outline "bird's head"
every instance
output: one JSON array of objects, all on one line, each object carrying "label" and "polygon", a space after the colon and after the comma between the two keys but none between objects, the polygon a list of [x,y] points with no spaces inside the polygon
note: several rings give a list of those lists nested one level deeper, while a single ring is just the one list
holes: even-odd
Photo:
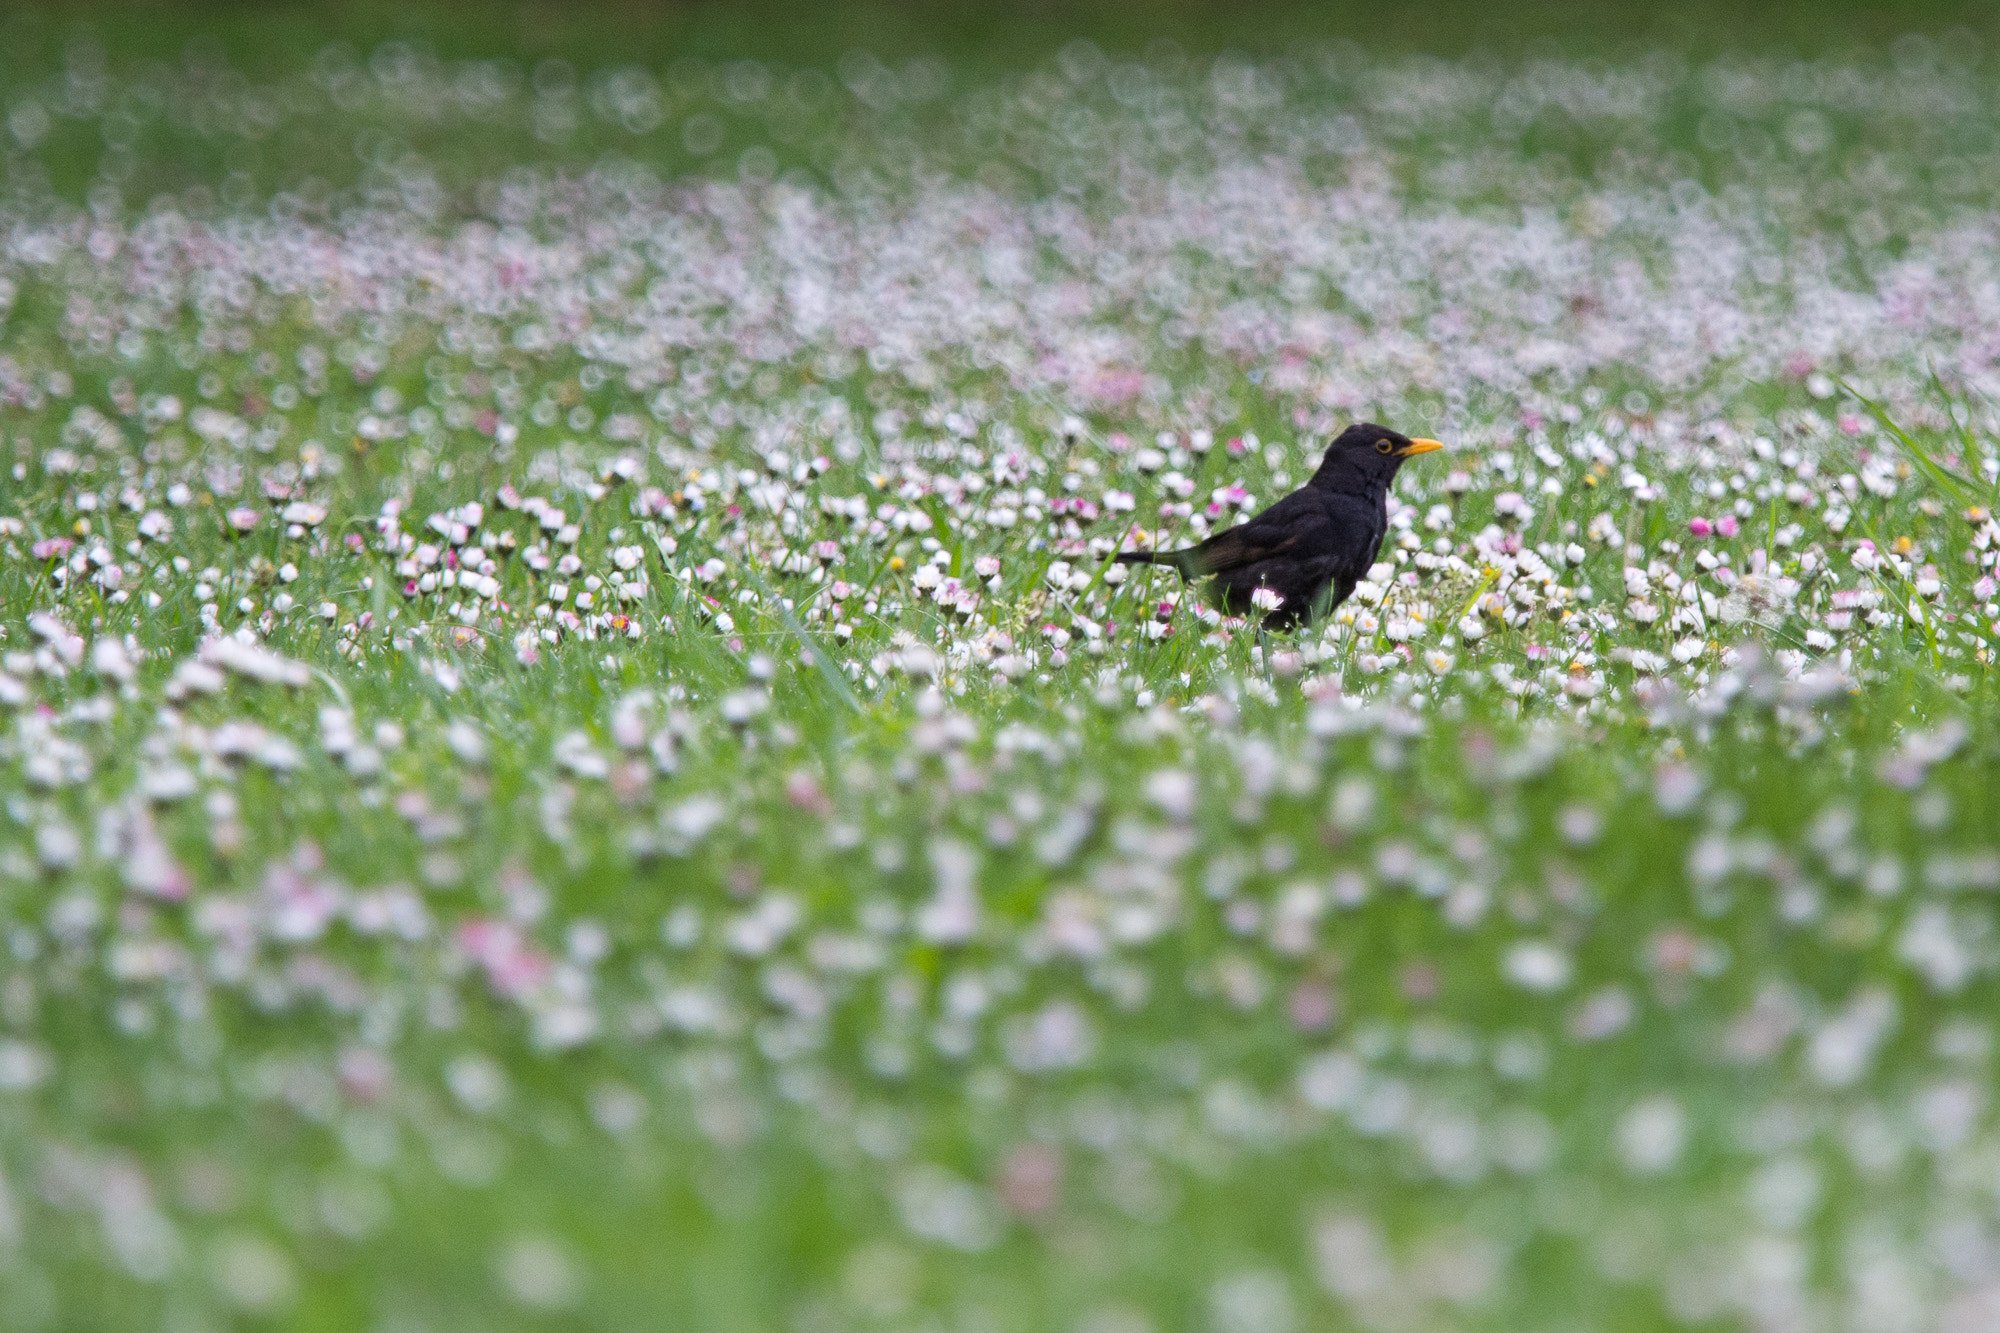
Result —
[{"label": "bird's head", "polygon": [[1374,423],[1357,423],[1350,426],[1329,444],[1312,484],[1324,488],[1365,492],[1387,487],[1404,461],[1418,455],[1442,449],[1443,445],[1436,440],[1409,437]]}]

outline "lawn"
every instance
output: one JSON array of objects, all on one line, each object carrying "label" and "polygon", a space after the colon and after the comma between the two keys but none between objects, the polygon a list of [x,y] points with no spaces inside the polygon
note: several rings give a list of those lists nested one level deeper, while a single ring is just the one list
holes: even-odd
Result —
[{"label": "lawn", "polygon": [[[130,6],[9,15],[0,123],[0,1323],[10,1329],[641,1329],[1114,1333],[1727,1328],[1892,1333],[2000,1328],[2000,1108],[1994,1107],[2000,604],[2000,86],[1989,14],[1867,11],[1839,41],[1780,6],[1753,32],[1536,9],[1520,41],[1446,42],[1431,19],[1249,18],[1094,7],[1075,26],[853,9],[870,49],[820,15],[791,33],[718,11],[302,10]],[[1197,541],[1301,485],[1332,435],[1361,419],[1447,442],[1398,478],[1380,563],[1350,601],[1309,629],[1265,633],[1116,551]]]}]

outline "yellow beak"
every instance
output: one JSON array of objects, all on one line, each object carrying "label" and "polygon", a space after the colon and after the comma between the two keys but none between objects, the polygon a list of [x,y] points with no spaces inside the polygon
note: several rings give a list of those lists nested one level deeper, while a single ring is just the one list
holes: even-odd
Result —
[{"label": "yellow beak", "polygon": [[1410,444],[1399,452],[1399,456],[1404,458],[1435,451],[1442,450],[1445,446],[1437,440],[1426,438],[1416,438],[1411,440]]}]

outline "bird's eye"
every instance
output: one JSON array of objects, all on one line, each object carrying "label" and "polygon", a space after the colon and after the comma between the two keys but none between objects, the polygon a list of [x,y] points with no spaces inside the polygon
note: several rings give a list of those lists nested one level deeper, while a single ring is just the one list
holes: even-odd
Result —
[{"label": "bird's eye", "polygon": [[1377,442],[1375,447],[1378,452],[1386,455],[1392,453],[1394,446],[1390,441],[1385,439]]}]

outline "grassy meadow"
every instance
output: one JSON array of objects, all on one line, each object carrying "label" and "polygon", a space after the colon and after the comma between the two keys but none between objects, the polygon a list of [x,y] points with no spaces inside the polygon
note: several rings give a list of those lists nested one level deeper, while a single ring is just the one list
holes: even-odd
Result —
[{"label": "grassy meadow", "polygon": [[[0,1326],[9,1329],[679,1329],[1288,1333],[1306,1330],[1980,1330],[2000,1327],[2000,1115],[1994,1107],[2000,611],[2000,83],[1977,12],[1774,9],[1737,34],[1701,10],[1404,17],[1087,8],[1073,23],[855,7],[785,23],[775,11],[57,6],[0,17],[0,412]],[[1355,419],[1446,441],[1400,475],[1379,566],[1327,621],[1267,634],[1116,551],[1198,541],[1295,488]]]}]

